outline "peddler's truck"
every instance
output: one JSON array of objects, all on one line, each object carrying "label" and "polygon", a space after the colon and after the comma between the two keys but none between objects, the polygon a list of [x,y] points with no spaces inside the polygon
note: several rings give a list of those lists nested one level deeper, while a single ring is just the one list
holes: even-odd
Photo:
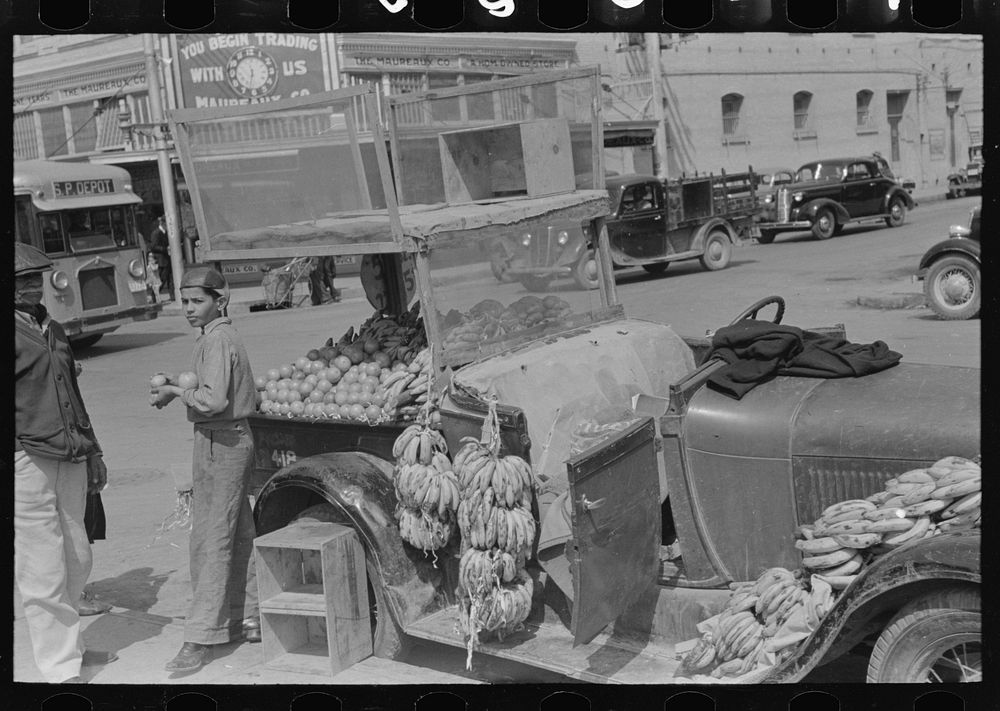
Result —
[{"label": "peddler's truck", "polygon": [[[473,649],[478,664],[496,655],[594,683],[689,683],[682,662],[689,644],[732,601],[735,590],[779,569],[800,570],[802,541],[821,539],[814,524],[828,509],[870,497],[948,456],[961,463],[979,453],[979,369],[901,363],[871,375],[833,379],[778,375],[735,399],[708,385],[727,364],[710,354],[707,338],[684,339],[665,325],[627,317],[616,296],[606,219],[611,207],[603,173],[600,76],[595,68],[579,68],[385,98],[370,84],[253,106],[175,111],[170,119],[210,260],[363,254],[362,282],[376,313],[356,331],[316,335],[317,348],[264,377],[260,413],[252,417],[259,563],[264,545],[315,548],[324,531],[350,536],[363,572],[358,579],[328,565],[306,581],[303,562],[278,568],[295,579],[261,600],[266,651],[285,646],[269,663],[329,673],[345,647],[394,659],[416,638]],[[867,640],[876,641],[868,672],[870,681],[974,680],[981,677],[979,528],[940,525],[933,535],[925,521],[909,542],[868,558],[830,604],[812,607],[812,629],[760,671],[757,680],[796,681]],[[523,458],[532,485],[521,490],[521,519],[506,535],[519,546],[515,582],[527,596],[503,608],[526,616],[502,636],[458,631],[456,623],[473,609],[461,575],[469,548],[469,482],[464,482],[456,526],[455,498],[434,499],[442,541],[415,546],[402,482],[414,419],[436,448],[434,467],[470,461],[467,436],[499,447],[498,456]],[[560,221],[586,223],[595,237],[599,288],[535,295],[493,278],[484,244]],[[336,630],[327,616],[350,585],[366,621],[361,639]],[[408,382],[415,371],[428,372],[429,384],[385,401],[376,382]],[[780,323],[786,304],[775,296],[733,315],[741,325],[775,305],[774,323]],[[229,169],[222,175],[212,167],[223,157]],[[482,543],[481,517],[470,535]]]}]

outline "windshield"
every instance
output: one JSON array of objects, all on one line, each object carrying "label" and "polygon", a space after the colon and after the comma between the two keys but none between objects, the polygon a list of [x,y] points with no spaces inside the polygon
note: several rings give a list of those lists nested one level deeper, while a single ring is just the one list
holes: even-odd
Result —
[{"label": "windshield", "polygon": [[795,178],[797,182],[812,180],[840,180],[844,175],[845,167],[843,163],[837,162],[816,162],[803,165],[797,172]]},{"label": "windshield", "polygon": [[136,246],[136,238],[132,218],[131,208],[117,206],[109,208],[98,208],[60,212],[39,213],[38,220],[44,249],[47,254],[62,253],[68,251],[75,253],[117,249]]}]

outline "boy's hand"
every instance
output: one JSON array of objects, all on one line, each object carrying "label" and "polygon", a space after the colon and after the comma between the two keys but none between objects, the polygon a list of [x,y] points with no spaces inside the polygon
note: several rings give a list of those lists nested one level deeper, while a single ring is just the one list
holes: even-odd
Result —
[{"label": "boy's hand", "polygon": [[88,482],[88,493],[92,494],[100,492],[107,485],[107,470],[101,454],[90,455],[87,460]]}]

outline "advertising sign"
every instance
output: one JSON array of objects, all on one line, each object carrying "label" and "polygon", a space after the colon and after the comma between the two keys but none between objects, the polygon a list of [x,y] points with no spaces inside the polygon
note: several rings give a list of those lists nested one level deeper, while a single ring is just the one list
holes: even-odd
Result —
[{"label": "advertising sign", "polygon": [[279,100],[324,91],[329,87],[326,56],[320,34],[250,32],[233,34],[188,34],[175,36],[177,77],[181,92],[180,103],[187,108],[198,108],[247,104]]}]

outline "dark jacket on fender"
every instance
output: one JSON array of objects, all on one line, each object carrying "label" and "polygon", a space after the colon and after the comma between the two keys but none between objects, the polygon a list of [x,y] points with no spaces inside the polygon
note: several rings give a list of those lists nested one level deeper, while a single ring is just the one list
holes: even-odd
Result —
[{"label": "dark jacket on fender", "polygon": [[39,307],[35,315],[15,310],[15,451],[24,450],[31,454],[55,460],[78,462],[101,452],[78,386],[71,347],[61,325],[47,317],[44,307]]},{"label": "dark jacket on fender", "polygon": [[778,375],[824,378],[857,377],[887,369],[897,364],[902,356],[880,340],[869,344],[855,344],[842,339],[765,321],[745,319],[735,324],[720,329],[713,335],[711,357],[723,359],[728,365],[709,377],[709,386],[738,400],[756,385]]}]

